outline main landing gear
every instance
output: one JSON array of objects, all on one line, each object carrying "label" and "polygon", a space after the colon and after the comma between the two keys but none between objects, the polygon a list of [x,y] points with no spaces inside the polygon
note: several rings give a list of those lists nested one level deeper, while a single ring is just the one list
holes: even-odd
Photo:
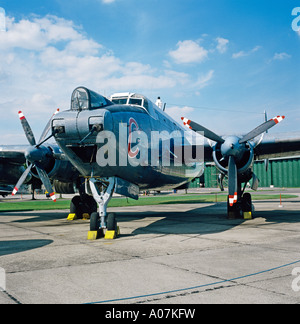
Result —
[{"label": "main landing gear", "polygon": [[230,206],[229,200],[229,196],[228,198],[227,203],[227,213],[228,219],[252,219],[253,217],[253,213],[254,209],[252,203],[252,198],[250,193],[244,193],[247,184],[246,182],[242,191],[241,188],[241,184],[238,185],[238,195],[237,203],[233,204],[233,206]]},{"label": "main landing gear", "polygon": [[97,204],[94,199],[90,196],[84,193],[80,193],[82,195],[73,197],[70,207],[70,213],[67,220],[85,219],[89,219],[93,212],[97,211]]}]

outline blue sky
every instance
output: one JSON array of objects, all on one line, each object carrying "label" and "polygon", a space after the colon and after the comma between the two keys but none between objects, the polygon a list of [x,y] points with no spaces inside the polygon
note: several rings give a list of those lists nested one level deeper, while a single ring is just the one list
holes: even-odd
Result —
[{"label": "blue sky", "polygon": [[0,32],[0,111],[1,115],[0,144],[27,144],[18,121],[17,110],[23,110],[38,137],[55,108],[68,109],[72,90],[79,85],[84,85],[108,96],[113,92],[126,91],[143,93],[154,101],[158,95],[167,103],[167,112],[177,119],[182,116],[189,117],[220,134],[245,133],[254,128],[263,121],[263,111],[267,110],[270,118],[279,114],[288,116],[273,132],[298,131],[300,120],[300,33],[295,32],[291,26],[294,18],[291,14],[293,9],[300,6],[300,1],[288,0],[283,1],[255,0],[248,1],[234,0],[51,0],[45,1],[31,0],[0,0],[0,6],[6,10],[6,32]]}]

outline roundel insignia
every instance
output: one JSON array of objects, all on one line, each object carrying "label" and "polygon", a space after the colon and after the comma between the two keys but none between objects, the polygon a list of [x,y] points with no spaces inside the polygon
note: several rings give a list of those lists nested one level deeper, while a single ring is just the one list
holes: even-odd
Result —
[{"label": "roundel insignia", "polygon": [[135,119],[134,118],[130,118],[129,123],[129,130],[128,147],[128,154],[130,158],[134,158],[138,155],[139,151],[140,151],[138,147],[134,148],[132,146],[132,133],[139,130],[139,127]]}]

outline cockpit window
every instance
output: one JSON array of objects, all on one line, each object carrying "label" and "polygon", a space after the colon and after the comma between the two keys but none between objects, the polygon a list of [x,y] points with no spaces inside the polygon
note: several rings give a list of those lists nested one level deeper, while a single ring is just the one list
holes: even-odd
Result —
[{"label": "cockpit window", "polygon": [[152,118],[156,119],[158,118],[154,107],[154,104],[144,96],[139,94],[131,93],[117,93],[111,96],[111,100],[114,104],[119,105],[130,105],[139,106],[140,108],[145,110]]},{"label": "cockpit window", "polygon": [[127,104],[128,97],[127,99],[127,97],[125,98],[120,98],[112,99],[112,101],[114,104],[118,104],[123,105]]},{"label": "cockpit window", "polygon": [[144,99],[144,105],[143,105],[146,110],[148,111],[149,109],[149,105],[147,99]]},{"label": "cockpit window", "polygon": [[72,95],[71,104],[71,109],[74,110],[89,110],[96,109],[107,106],[112,104],[111,102],[99,94],[86,88],[82,87],[75,89]]},{"label": "cockpit window", "polygon": [[100,108],[107,105],[105,98],[98,94],[92,91],[90,91],[91,103],[91,109]]},{"label": "cockpit window", "polygon": [[129,102],[129,104],[134,105],[143,106],[142,103],[142,99],[130,99]]}]

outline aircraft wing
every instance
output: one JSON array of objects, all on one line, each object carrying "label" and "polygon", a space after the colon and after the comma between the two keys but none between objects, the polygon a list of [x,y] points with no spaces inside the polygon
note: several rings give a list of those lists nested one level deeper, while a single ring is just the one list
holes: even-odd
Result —
[{"label": "aircraft wing", "polygon": [[276,158],[296,156],[300,156],[300,132],[290,132],[292,133],[270,134],[265,134],[263,139],[259,145],[255,149],[255,154],[258,160],[266,159],[271,158]]},{"label": "aircraft wing", "polygon": [[26,147],[27,146],[0,146],[0,163],[2,162],[15,164],[20,165],[24,165],[26,162],[24,155],[24,154]]},{"label": "aircraft wing", "polygon": [[16,184],[19,178],[25,170],[24,166],[26,162],[24,155],[25,150],[27,146],[0,146],[0,183],[2,187],[0,187],[0,195],[6,195],[8,190],[10,190],[9,185],[13,185]]},{"label": "aircraft wing", "polygon": [[3,197],[10,195],[13,190],[13,186],[7,185],[0,185],[0,196],[4,196]]}]

